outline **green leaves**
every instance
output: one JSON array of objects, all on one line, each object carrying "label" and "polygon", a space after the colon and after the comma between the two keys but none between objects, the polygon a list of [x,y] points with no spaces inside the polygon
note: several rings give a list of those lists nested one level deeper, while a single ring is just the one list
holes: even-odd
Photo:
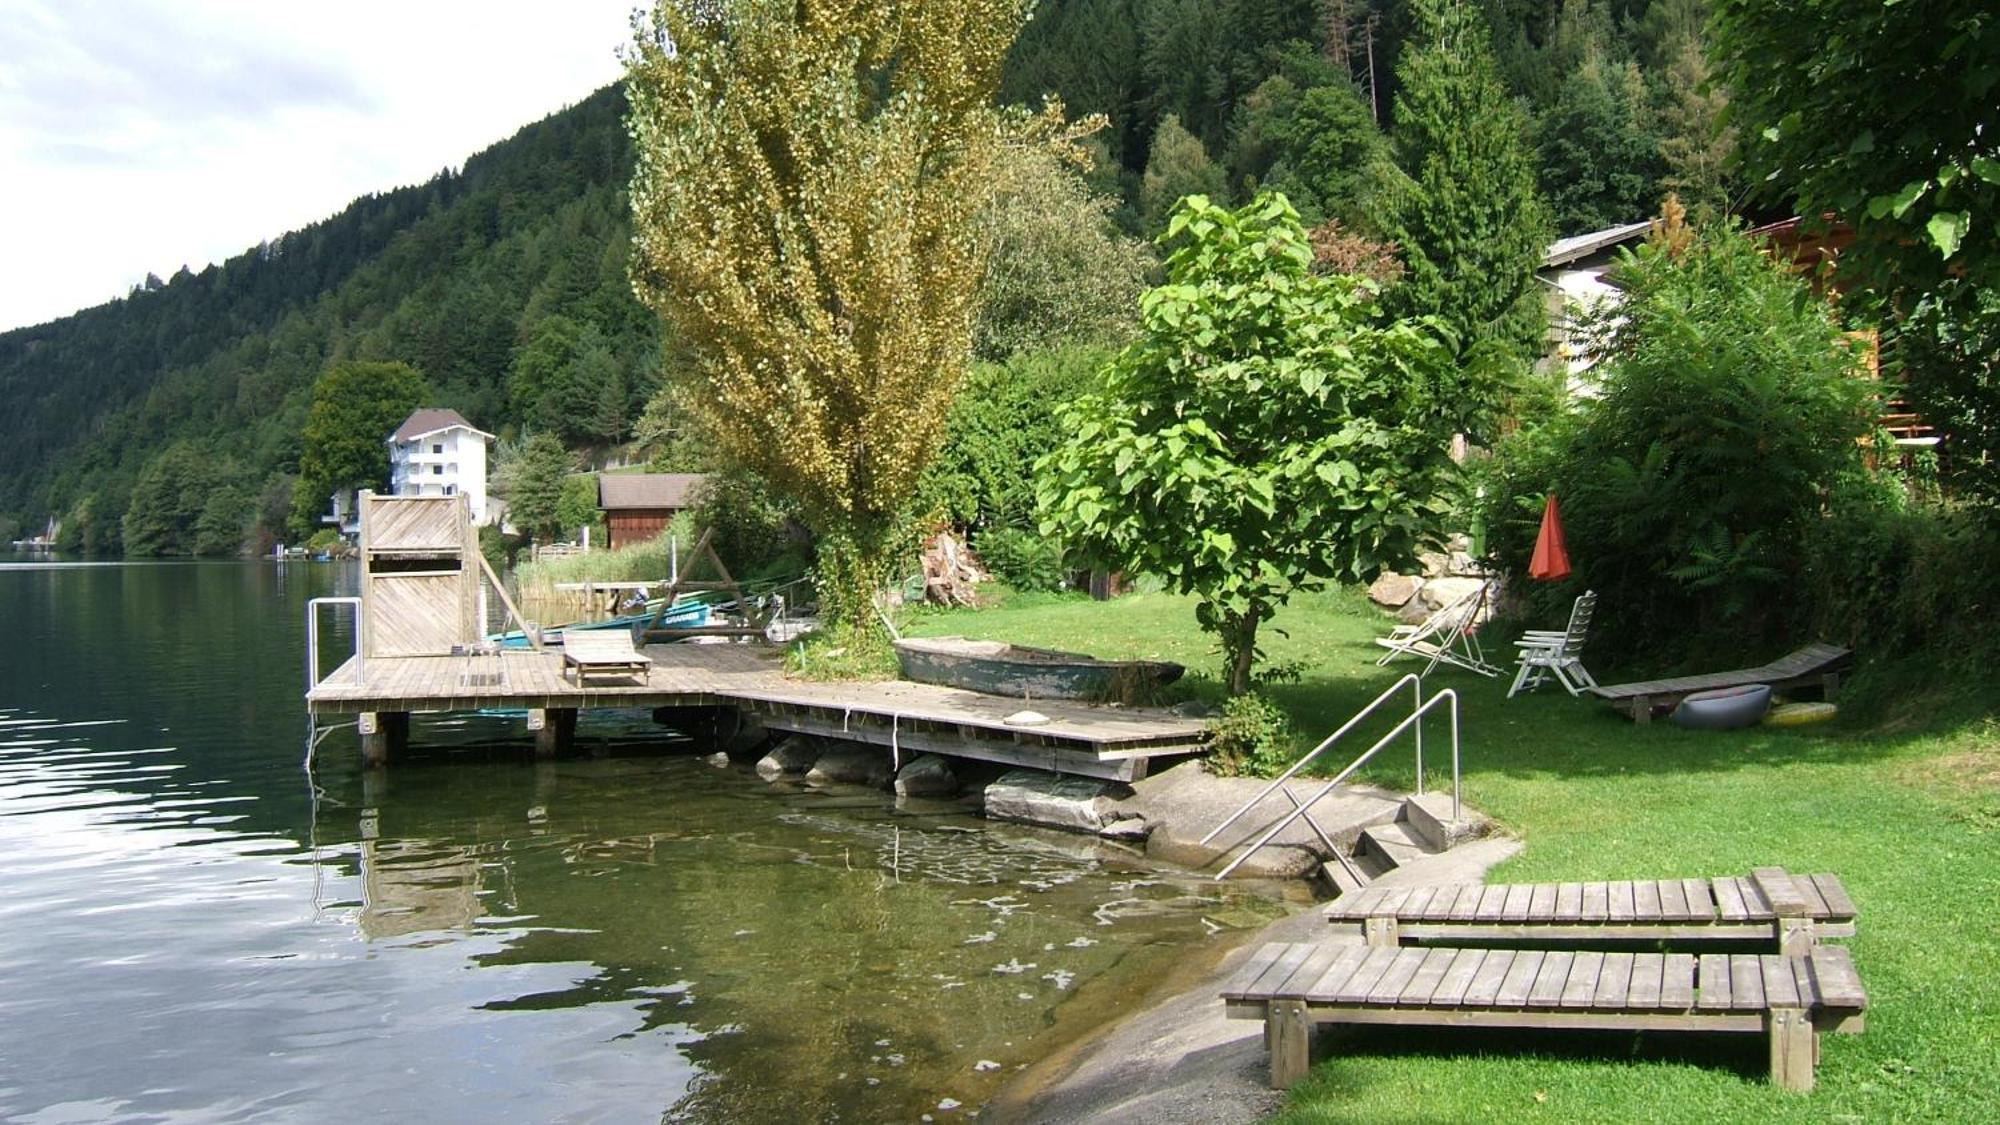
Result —
[{"label": "green leaves", "polygon": [[1084,398],[1066,417],[1074,435],[1037,465],[1043,529],[1107,564],[1156,575],[1201,597],[1199,619],[1223,639],[1232,684],[1246,682],[1257,627],[1294,591],[1333,581],[1358,581],[1412,554],[1435,514],[1424,506],[1448,473],[1449,416],[1423,387],[1448,379],[1450,351],[1428,322],[1378,323],[1379,309],[1352,298],[1353,280],[1314,276],[1292,248],[1304,243],[1296,214],[1274,196],[1233,212],[1190,197],[1168,221],[1176,236],[1167,282],[1146,296],[1145,334],[1118,357],[1107,376],[1108,394]]},{"label": "green leaves", "polygon": [[1943,212],[1933,215],[1926,225],[1926,230],[1933,244],[1944,258],[1950,259],[1957,252],[1971,224],[1971,215],[1967,211],[1954,212]]}]

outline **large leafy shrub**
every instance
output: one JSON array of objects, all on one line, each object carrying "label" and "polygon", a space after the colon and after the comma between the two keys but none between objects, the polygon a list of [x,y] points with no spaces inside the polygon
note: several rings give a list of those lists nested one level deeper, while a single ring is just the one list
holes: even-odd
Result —
[{"label": "large leafy shrub", "polygon": [[1366,279],[1312,273],[1312,249],[1296,213],[1283,195],[1268,195],[1232,212],[1196,195],[1180,202],[1168,225],[1168,281],[1142,299],[1142,334],[1107,370],[1104,388],[1059,411],[1067,440],[1037,465],[1043,534],[1059,535],[1094,563],[1160,576],[1180,591],[1198,596],[1197,620],[1221,640],[1231,695],[1251,687],[1258,629],[1293,593],[1337,582],[1364,581],[1409,558],[1436,527],[1436,497],[1451,466],[1446,451],[1460,378],[1439,325],[1429,319],[1386,321]]},{"label": "large leafy shrub", "polygon": [[947,436],[917,494],[917,510],[938,513],[955,526],[979,533],[987,528],[1032,526],[1035,516],[1033,462],[1059,445],[1062,433],[1055,410],[1096,384],[1098,374],[1111,355],[1107,349],[1073,347],[1055,350],[1018,353],[1002,363],[975,363],[948,417]]},{"label": "large leafy shrub", "polygon": [[1943,438],[1941,463],[1947,484],[1959,496],[1992,509],[2000,505],[2000,291],[1952,281],[1923,299],[1901,326],[1895,345],[1914,405]]},{"label": "large leafy shrub", "polygon": [[[1821,521],[1827,490],[1862,470],[1856,439],[1868,428],[1868,393],[1850,344],[1825,305],[1734,230],[1716,228],[1675,249],[1664,240],[1624,259],[1619,275],[1630,296],[1603,330],[1607,357],[1596,369],[1602,393],[1503,443],[1487,490],[1490,549],[1544,624],[1560,620],[1568,599],[1588,587],[1601,597],[1595,628],[1612,656],[1646,650],[1655,662],[1700,636],[1719,648],[1776,640],[1800,608],[1798,544]],[[1544,497],[1551,490],[1559,495],[1574,574],[1561,584],[1533,583],[1524,577]]]}]

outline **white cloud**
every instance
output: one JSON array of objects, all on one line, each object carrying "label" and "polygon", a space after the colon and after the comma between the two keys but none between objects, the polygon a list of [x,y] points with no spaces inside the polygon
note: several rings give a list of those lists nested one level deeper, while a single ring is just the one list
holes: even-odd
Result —
[{"label": "white cloud", "polygon": [[184,264],[196,270],[340,210],[357,196],[422,180],[616,79],[633,0],[352,1],[342,4],[225,0],[0,0],[0,329],[45,321],[122,295],[150,271],[166,277]]}]

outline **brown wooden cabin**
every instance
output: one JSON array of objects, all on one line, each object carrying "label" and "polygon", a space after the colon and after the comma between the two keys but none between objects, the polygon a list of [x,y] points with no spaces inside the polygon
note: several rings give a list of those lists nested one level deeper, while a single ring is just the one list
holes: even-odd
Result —
[{"label": "brown wooden cabin", "polygon": [[605,515],[607,547],[613,549],[653,539],[661,534],[676,514],[695,505],[707,477],[703,474],[606,474],[598,476],[599,508]]}]

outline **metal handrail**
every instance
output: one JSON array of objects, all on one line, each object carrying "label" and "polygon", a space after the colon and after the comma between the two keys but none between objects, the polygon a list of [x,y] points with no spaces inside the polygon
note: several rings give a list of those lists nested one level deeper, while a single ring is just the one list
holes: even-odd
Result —
[{"label": "metal handrail", "polygon": [[[1421,674],[1410,673],[1403,676],[1302,757],[1270,784],[1202,838],[1199,844],[1208,845],[1228,827],[1281,787],[1320,754],[1329,748],[1394,695],[1407,683],[1414,688],[1413,711],[1423,705]],[[1421,792],[1421,726],[1417,737],[1419,792]]]},{"label": "metal handrail", "polygon": [[352,605],[354,612],[353,659],[356,685],[365,683],[362,643],[363,631],[363,602],[359,596],[332,596],[309,599],[306,606],[307,628],[307,691],[320,684],[319,667],[319,628],[321,607],[332,605]]},{"label": "metal handrail", "polygon": [[[1454,689],[1444,689],[1418,707],[1318,791],[1262,834],[1237,858],[1213,877],[1218,880],[1226,877],[1317,803],[1345,781],[1414,722],[1421,732],[1421,720],[1424,714],[1442,702],[1450,703],[1453,787],[1453,821],[1461,820],[1458,695]],[[1417,792],[1423,793],[1421,748],[1419,744]]]}]

